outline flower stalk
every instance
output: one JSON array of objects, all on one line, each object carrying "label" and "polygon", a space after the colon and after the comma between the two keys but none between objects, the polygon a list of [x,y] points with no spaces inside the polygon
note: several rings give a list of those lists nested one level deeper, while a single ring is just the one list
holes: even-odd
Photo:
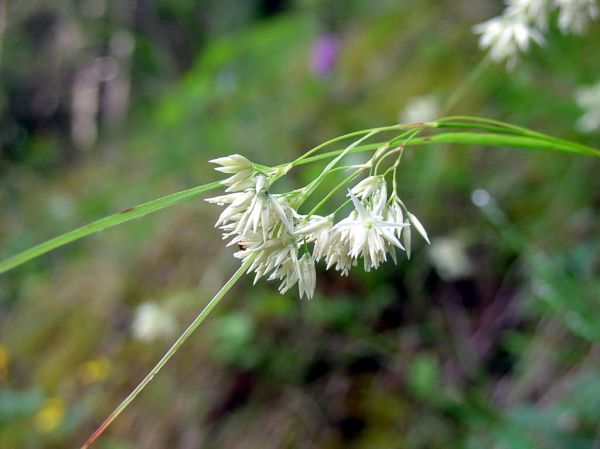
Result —
[{"label": "flower stalk", "polygon": [[180,336],[140,383],[131,392],[114,410],[104,421],[83,445],[80,449],[88,449],[94,442],[123,411],[140,393],[152,380],[164,366],[199,326],[218,303],[223,299],[226,294],[236,283],[241,278],[251,262],[251,259],[239,268],[229,279]]}]

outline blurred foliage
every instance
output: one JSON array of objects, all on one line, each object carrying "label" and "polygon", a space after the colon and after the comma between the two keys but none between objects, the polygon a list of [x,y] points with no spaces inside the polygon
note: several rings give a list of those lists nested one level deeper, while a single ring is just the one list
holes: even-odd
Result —
[{"label": "blurred foliage", "polygon": [[[445,280],[424,246],[415,249],[413,259],[367,274],[356,268],[346,279],[321,270],[315,300],[300,303],[293,294],[281,297],[271,283],[243,281],[144,393],[97,443],[98,448],[422,448],[597,448],[600,410],[599,238],[600,181],[597,160],[531,152],[438,146],[407,151],[399,186],[406,203],[427,225],[431,235],[459,242],[473,268],[461,277]],[[410,2],[405,0],[190,1],[70,1],[1,3],[4,20],[0,73],[0,211],[1,256],[7,256],[77,225],[152,198],[216,179],[206,160],[236,151],[264,164],[281,163],[330,138],[349,131],[396,122],[412,97],[433,93],[443,104],[482,59],[470,27],[500,10],[501,2],[472,0]],[[230,274],[236,264],[213,228],[217,210],[196,200],[51,253],[0,278],[0,448],[77,448],[167,349],[169,341],[140,342],[132,337],[131,326],[138,304],[156,300],[175,316],[182,330]],[[491,116],[600,148],[600,135],[578,136],[572,127],[579,113],[571,98],[577,86],[595,81],[600,74],[600,29],[596,23],[586,37],[564,37],[553,31],[545,48],[534,49],[513,73],[496,66],[486,69],[450,113]],[[310,70],[315,44],[325,34],[339,38],[340,54],[327,75]],[[493,200],[482,208],[471,204],[471,193],[485,188]],[[291,176],[304,183],[321,170],[316,166]]]}]

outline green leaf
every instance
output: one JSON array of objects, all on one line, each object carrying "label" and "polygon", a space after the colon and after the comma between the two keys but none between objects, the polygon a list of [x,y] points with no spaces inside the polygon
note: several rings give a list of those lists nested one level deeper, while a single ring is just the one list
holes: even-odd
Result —
[{"label": "green leaf", "polygon": [[87,236],[103,230],[135,219],[177,204],[188,199],[218,188],[223,185],[219,182],[214,182],[182,191],[141,204],[124,210],[115,214],[108,216],[51,239],[0,262],[0,273],[10,270],[30,260],[40,256],[50,251]]}]

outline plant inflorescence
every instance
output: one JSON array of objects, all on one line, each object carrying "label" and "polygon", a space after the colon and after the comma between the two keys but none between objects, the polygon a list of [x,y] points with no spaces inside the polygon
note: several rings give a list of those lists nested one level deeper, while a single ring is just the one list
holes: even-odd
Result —
[{"label": "plant inflorescence", "polygon": [[[412,227],[428,242],[427,233],[415,215],[409,211],[397,193],[396,173],[405,147],[404,143],[394,147],[384,143],[363,165],[337,166],[344,156],[344,152],[331,161],[316,179],[300,189],[278,194],[271,192],[271,186],[295,164],[271,168],[257,165],[238,154],[210,161],[219,165],[218,170],[233,176],[221,182],[227,186],[227,194],[206,200],[224,207],[216,225],[223,231],[223,239],[230,239],[229,245],[237,244],[240,248],[235,257],[244,261],[251,261],[248,271],[254,273],[254,282],[266,275],[271,280],[280,280],[279,292],[284,293],[298,283],[300,296],[313,297],[316,283],[315,263],[324,260],[327,269],[333,269],[345,276],[361,257],[365,272],[377,267],[389,258],[397,262],[397,250],[403,251],[410,257]],[[298,212],[305,202],[315,191],[324,178],[340,168],[351,173],[311,210],[305,213]],[[320,213],[334,192],[345,188],[349,199],[339,207],[328,213]],[[350,213],[339,219],[343,206],[350,202],[353,207]],[[395,160],[392,165],[382,171],[382,162],[391,155]],[[406,141],[418,133],[418,129],[407,132]],[[358,183],[353,183],[363,173],[368,175]],[[388,195],[388,181],[393,182]],[[356,145],[350,145],[345,152],[349,151]]]}]

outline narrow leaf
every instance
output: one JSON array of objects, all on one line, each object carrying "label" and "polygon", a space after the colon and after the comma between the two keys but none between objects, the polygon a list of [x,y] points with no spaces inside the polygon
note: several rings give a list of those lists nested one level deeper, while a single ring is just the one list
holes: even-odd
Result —
[{"label": "narrow leaf", "polygon": [[16,267],[28,261],[38,257],[50,251],[87,236],[103,230],[132,220],[177,204],[188,199],[218,188],[223,185],[219,182],[215,182],[209,184],[203,185],[179,192],[126,209],[120,212],[103,218],[56,237],[22,252],[5,260],[0,263],[0,273],[3,273]]}]

